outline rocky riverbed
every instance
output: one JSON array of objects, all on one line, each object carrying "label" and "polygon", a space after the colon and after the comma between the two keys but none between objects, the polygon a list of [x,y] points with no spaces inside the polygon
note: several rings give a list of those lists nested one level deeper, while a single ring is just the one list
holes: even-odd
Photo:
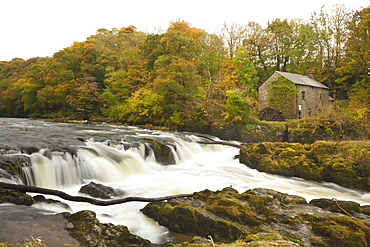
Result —
[{"label": "rocky riverbed", "polygon": [[[230,186],[219,191],[206,190],[194,193],[192,197],[173,199],[163,202],[150,203],[142,209],[143,213],[157,221],[174,233],[172,241],[161,246],[209,246],[213,244],[217,246],[343,246],[368,246],[370,242],[370,206],[363,206],[354,202],[325,199],[314,199],[308,203],[305,199],[299,196],[282,193],[269,189],[258,188],[239,193]],[[0,189],[0,202],[10,202],[14,204],[1,204],[0,225],[0,242],[19,243],[31,236],[40,236],[47,246],[62,246],[66,244],[70,246],[157,246],[142,238],[132,235],[125,226],[99,223],[94,212],[88,211],[83,211],[76,213],[48,214],[27,206],[18,206],[24,204],[28,205],[41,199],[33,198],[23,193],[5,189]],[[12,207],[12,212],[7,214],[5,209]],[[18,211],[14,213],[14,207],[19,207]],[[58,203],[56,200],[48,203]]]}]

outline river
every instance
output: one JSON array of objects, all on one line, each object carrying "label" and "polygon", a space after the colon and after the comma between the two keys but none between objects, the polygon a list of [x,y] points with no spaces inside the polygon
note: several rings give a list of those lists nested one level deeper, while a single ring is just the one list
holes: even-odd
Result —
[{"label": "river", "polygon": [[[240,192],[257,187],[274,189],[286,193],[303,196],[309,201],[314,198],[334,198],[355,201],[361,204],[370,204],[370,193],[347,189],[331,183],[319,183],[296,178],[288,178],[259,172],[239,163],[235,156],[239,153],[238,149],[230,146],[197,144],[203,138],[191,133],[157,131],[124,126],[118,126],[105,124],[93,125],[74,123],[59,123],[37,120],[0,118],[0,151],[4,153],[4,146],[21,150],[9,152],[4,155],[13,155],[21,152],[30,157],[33,164],[29,167],[24,167],[24,181],[0,177],[0,181],[16,183],[25,183],[36,186],[62,190],[72,195],[86,195],[78,192],[82,186],[92,181],[121,190],[125,196],[155,197],[195,192],[206,189],[219,190],[230,185]],[[171,237],[168,230],[142,214],[139,210],[147,204],[140,202],[133,202],[109,206],[96,206],[85,203],[63,201],[69,205],[69,210],[59,204],[53,204],[37,203],[31,207],[39,209],[46,209],[57,213],[67,211],[72,213],[84,210],[93,210],[101,222],[126,225],[132,233],[147,239],[154,243],[163,243]],[[175,163],[171,165],[162,165],[157,162],[147,143],[148,140],[156,140],[165,143],[171,148]],[[57,197],[46,196],[58,200]],[[70,152],[64,150],[75,150]]]}]

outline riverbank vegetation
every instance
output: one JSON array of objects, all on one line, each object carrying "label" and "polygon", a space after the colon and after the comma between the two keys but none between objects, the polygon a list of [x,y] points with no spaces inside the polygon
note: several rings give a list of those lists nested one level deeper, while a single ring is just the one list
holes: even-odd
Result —
[{"label": "riverbank vegetation", "polygon": [[270,21],[264,26],[255,22],[243,23],[225,23],[222,27],[219,35],[209,33],[182,20],[174,20],[165,32],[147,33],[138,30],[133,26],[109,29],[102,28],[82,42],[77,42],[57,52],[51,57],[37,57],[26,60],[15,58],[11,61],[0,62],[0,117],[29,117],[108,120],[133,125],[143,125],[150,124],[174,129],[206,132],[213,128],[232,126],[237,129],[251,130],[258,124],[257,89],[274,71],[278,70],[301,74],[313,72],[316,79],[330,88],[331,94],[342,112],[346,112],[348,119],[366,121],[370,111],[369,85],[370,51],[369,17],[370,7],[355,12],[341,5],[337,5],[330,7],[324,7],[313,14],[310,20],[298,20],[276,19]]}]

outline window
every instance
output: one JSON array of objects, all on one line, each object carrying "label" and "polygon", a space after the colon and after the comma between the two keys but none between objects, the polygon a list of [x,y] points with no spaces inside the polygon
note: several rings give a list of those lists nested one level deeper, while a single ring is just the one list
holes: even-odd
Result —
[{"label": "window", "polygon": [[305,100],[305,91],[301,91],[301,99],[304,100]]}]

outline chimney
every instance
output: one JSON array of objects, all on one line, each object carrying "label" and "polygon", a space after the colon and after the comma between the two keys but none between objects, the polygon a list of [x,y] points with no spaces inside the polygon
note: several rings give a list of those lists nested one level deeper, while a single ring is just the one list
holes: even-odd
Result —
[{"label": "chimney", "polygon": [[308,77],[311,79],[314,79],[314,73],[312,72],[307,72],[306,75]]}]

